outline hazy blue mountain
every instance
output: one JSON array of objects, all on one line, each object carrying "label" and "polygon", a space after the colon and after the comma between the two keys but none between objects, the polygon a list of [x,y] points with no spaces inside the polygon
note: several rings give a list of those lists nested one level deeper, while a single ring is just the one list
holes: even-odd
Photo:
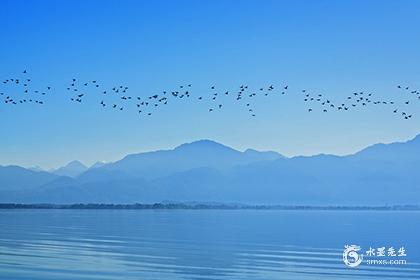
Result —
[{"label": "hazy blue mountain", "polygon": [[[420,173],[418,169],[420,162],[420,136],[404,143],[381,144],[374,145],[350,156],[319,155],[308,157],[300,157],[286,158],[276,153],[251,150],[241,152],[212,141],[204,140],[182,145],[172,150],[160,151],[130,155],[117,162],[107,164],[101,167],[92,168],[73,178],[58,176],[40,172],[35,172],[16,167],[10,171],[0,168],[1,190],[0,202],[43,202],[66,203],[88,202],[105,203],[122,203],[172,201],[186,202],[190,201],[262,204],[323,205],[353,205],[420,204]],[[33,173],[45,176],[44,181],[37,177],[38,183],[30,184]],[[15,177],[22,173],[26,175],[25,185]],[[15,186],[26,186],[16,191]]]},{"label": "hazy blue mountain", "polygon": [[376,144],[366,148],[359,152],[353,155],[352,158],[360,160],[386,161],[387,162],[410,162],[419,160],[420,144],[420,134],[413,139],[405,142],[399,142],[388,144]]},{"label": "hazy blue mountain", "polygon": [[283,158],[283,156],[278,153],[271,151],[263,151],[263,152],[252,149],[246,149],[244,153],[249,162],[256,162],[270,160],[275,160],[281,158]]},{"label": "hazy blue mountain", "polygon": [[97,162],[93,164],[93,165],[88,168],[90,169],[97,168],[101,167],[105,165],[105,163],[100,161],[97,161]]},{"label": "hazy blue mountain", "polygon": [[77,177],[76,177],[78,182],[83,182],[81,183],[90,182],[102,182],[129,179],[134,177],[130,175],[123,171],[117,170],[110,170],[102,168],[92,168],[83,173]]},{"label": "hazy blue mountain", "polygon": [[123,179],[112,181],[112,180],[104,182],[82,182],[69,177],[61,177],[41,187],[27,192],[20,197],[19,201],[25,203],[42,203],[46,202],[61,203],[88,203],[92,202],[109,203],[136,203],[144,194],[142,187],[146,186],[145,180],[137,179]]},{"label": "hazy blue mountain", "polygon": [[277,159],[283,156],[274,152],[259,152],[252,150],[241,152],[213,141],[207,140],[198,141],[181,145],[172,150],[165,150],[143,153],[129,155],[122,159],[116,162],[107,164],[101,168],[112,170],[119,170],[136,177],[140,177],[150,179],[157,178],[196,168],[205,167],[209,167],[219,169],[224,169],[238,165],[248,164],[254,162]]},{"label": "hazy blue mountain", "polygon": [[75,177],[81,174],[87,170],[89,169],[79,161],[75,160],[76,161],[73,161],[64,166],[52,171],[52,173],[53,173],[60,176],[64,176]]},{"label": "hazy blue mountain", "polygon": [[[56,179],[58,176],[50,173],[39,171],[34,171],[20,167],[16,166],[0,166],[0,202],[19,202],[23,199],[31,195],[35,189],[40,188],[44,185]],[[43,199],[49,199],[47,196]]]},{"label": "hazy blue mountain", "polygon": [[45,170],[39,166],[33,166],[26,169],[38,172],[43,172],[47,171]]},{"label": "hazy blue mountain", "polygon": [[46,172],[40,171],[35,171],[27,169],[17,166],[0,166],[0,190],[19,190],[33,188],[38,187],[56,179],[58,176]]}]

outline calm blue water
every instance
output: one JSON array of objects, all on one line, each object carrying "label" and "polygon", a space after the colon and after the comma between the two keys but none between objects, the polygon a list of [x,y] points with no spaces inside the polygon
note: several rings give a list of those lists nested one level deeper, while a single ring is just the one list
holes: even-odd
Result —
[{"label": "calm blue water", "polygon": [[[420,212],[336,211],[265,211],[243,210],[52,210],[0,210],[0,279],[43,279],[102,279],[272,279],[420,279]],[[362,264],[356,269],[346,267],[341,260],[344,244],[358,244],[364,249],[371,247],[406,247],[408,264],[391,266]]]}]

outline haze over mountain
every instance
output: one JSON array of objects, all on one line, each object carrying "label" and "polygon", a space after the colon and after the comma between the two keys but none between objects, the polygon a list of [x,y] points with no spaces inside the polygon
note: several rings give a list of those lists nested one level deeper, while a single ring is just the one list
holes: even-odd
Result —
[{"label": "haze over mountain", "polygon": [[355,158],[366,160],[385,161],[391,162],[392,161],[398,161],[405,162],[416,161],[419,159],[420,145],[420,135],[418,135],[411,140],[404,142],[399,142],[388,144],[376,144],[366,148],[359,152],[354,155]]},{"label": "haze over mountain", "polygon": [[420,199],[417,195],[420,181],[420,175],[417,170],[420,163],[420,135],[413,139],[403,143],[379,144],[371,146],[353,155],[346,156],[320,155],[305,157],[286,158],[275,152],[259,152],[254,150],[238,151],[211,140],[202,140],[181,145],[172,150],[165,150],[129,155],[118,161],[92,167],[87,169],[84,165],[74,162],[61,169],[60,173],[37,172],[14,166],[0,167],[0,202],[41,203],[124,203],[173,201],[234,202],[258,204],[321,205],[373,205],[396,204],[420,204]]},{"label": "haze over mountain", "polygon": [[87,167],[79,161],[75,160],[73,161],[72,161],[66,165],[55,170],[52,170],[51,172],[57,175],[64,176],[75,177],[81,174],[87,170],[88,170],[88,167]]},{"label": "haze over mountain", "polygon": [[105,163],[100,161],[95,162],[91,167],[90,165],[89,169],[97,168],[101,167],[105,165]]},{"label": "haze over mountain", "polygon": [[0,191],[21,190],[35,188],[42,185],[47,183],[59,177],[58,176],[47,172],[39,171],[35,171],[27,169],[17,166],[0,166]]}]

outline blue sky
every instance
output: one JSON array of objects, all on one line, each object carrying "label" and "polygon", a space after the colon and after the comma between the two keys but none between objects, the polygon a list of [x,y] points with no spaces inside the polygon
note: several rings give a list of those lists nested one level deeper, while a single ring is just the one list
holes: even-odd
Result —
[{"label": "blue sky", "polygon": [[[374,143],[407,140],[420,133],[420,101],[406,107],[415,117],[406,122],[392,114],[389,107],[378,107],[345,113],[308,113],[300,92],[303,88],[312,93],[321,93],[335,100],[343,100],[354,91],[372,92],[384,99],[406,100],[396,88],[398,83],[419,89],[420,59],[420,1],[2,1],[0,16],[1,27],[0,79],[20,76],[25,68],[36,86],[51,85],[54,90],[43,106],[9,106],[0,103],[2,136],[0,140],[0,164],[37,165],[47,168],[58,166],[76,158],[89,165],[97,160],[112,161],[131,153],[166,148],[204,138],[212,139],[241,150],[249,147],[261,150],[274,150],[289,156],[323,153],[348,154]],[[194,101],[174,102],[148,118],[140,118],[134,109],[118,112],[100,109],[98,94],[91,94],[83,104],[72,104],[69,100],[65,89],[73,77],[84,81],[97,80],[104,86],[127,85],[132,96],[143,96],[177,88],[181,84],[191,83],[193,96],[210,94],[209,85],[216,85],[218,90],[233,90],[243,83],[255,88],[272,84],[278,87],[289,84],[288,96],[260,98],[253,104],[258,117],[251,118],[244,108],[233,101],[226,101],[224,109],[210,114],[207,106]]]}]

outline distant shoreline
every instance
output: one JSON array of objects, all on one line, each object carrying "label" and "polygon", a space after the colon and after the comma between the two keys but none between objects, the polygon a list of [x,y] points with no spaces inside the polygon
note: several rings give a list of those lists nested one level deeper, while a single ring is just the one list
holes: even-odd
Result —
[{"label": "distant shoreline", "polygon": [[30,204],[8,203],[0,203],[0,209],[57,209],[80,210],[99,209],[124,210],[156,210],[160,209],[165,210],[183,210],[181,209],[190,210],[296,210],[300,211],[305,210],[311,210],[356,211],[420,211],[420,206],[416,205],[404,205],[382,206],[332,206],[290,205],[259,205],[225,204],[197,204],[175,203],[133,204],[98,204],[94,203],[84,204]]}]

